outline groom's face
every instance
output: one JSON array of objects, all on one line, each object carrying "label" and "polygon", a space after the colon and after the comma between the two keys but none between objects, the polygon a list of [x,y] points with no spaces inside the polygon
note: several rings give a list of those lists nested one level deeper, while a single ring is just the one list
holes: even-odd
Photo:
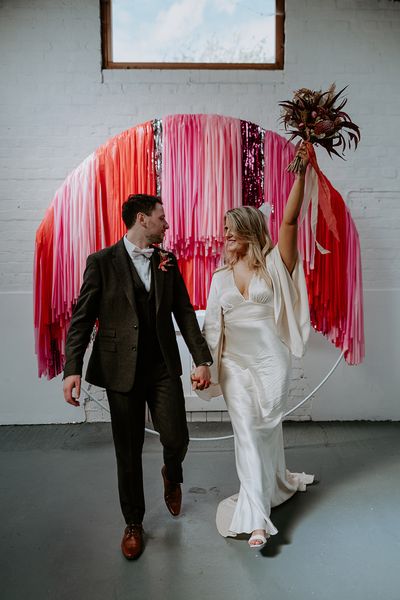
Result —
[{"label": "groom's face", "polygon": [[149,244],[158,244],[162,242],[164,238],[165,233],[169,226],[166,220],[164,210],[162,204],[157,203],[154,209],[150,215],[146,217],[145,221],[146,225],[146,236]]}]

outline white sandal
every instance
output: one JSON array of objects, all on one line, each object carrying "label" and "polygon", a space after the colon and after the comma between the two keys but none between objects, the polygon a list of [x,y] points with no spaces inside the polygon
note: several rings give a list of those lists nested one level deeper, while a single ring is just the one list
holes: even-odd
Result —
[{"label": "white sandal", "polygon": [[[251,549],[256,549],[260,550],[266,545],[267,541],[267,537],[263,535],[259,534],[255,534],[250,537],[248,541],[248,544]],[[251,542],[254,541],[258,541],[262,543],[256,544],[252,544]]]}]

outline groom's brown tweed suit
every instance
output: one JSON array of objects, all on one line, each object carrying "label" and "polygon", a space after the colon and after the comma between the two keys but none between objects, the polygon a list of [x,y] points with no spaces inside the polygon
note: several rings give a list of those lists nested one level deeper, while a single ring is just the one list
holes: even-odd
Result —
[{"label": "groom's brown tweed suit", "polygon": [[84,354],[94,325],[98,319],[98,329],[86,374],[86,380],[95,385],[106,388],[110,406],[112,426],[118,469],[118,479],[121,507],[127,523],[141,523],[145,511],[141,459],[144,431],[145,403],[149,406],[154,426],[160,434],[168,480],[182,482],[182,462],[189,444],[181,379],[182,369],[172,316],[173,314],[196,365],[213,360],[200,330],[196,317],[174,255],[169,253],[170,261],[165,271],[158,268],[160,263],[160,251],[156,246],[151,259],[151,290],[147,292],[139,277],[121,239],[117,244],[89,256],[80,293],[72,318],[67,338],[64,377],[81,374]]}]

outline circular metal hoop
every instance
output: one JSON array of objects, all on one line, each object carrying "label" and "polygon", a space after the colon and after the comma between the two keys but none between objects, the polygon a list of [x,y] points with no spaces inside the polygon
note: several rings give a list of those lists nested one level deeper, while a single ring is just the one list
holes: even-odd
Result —
[{"label": "circular metal hoop", "polygon": [[[295,411],[301,406],[319,390],[325,383],[333,373],[345,355],[343,350],[342,352],[330,370],[327,374],[315,388],[300,402],[294,407],[284,414],[284,418],[291,414]],[[189,438],[190,441],[219,441],[234,438],[233,434],[229,435],[216,437],[198,438]],[[106,407],[99,401],[90,394],[89,390],[81,386],[82,391],[84,391],[86,395],[85,401],[89,398],[97,404],[104,410],[109,413],[110,413],[109,409]],[[156,431],[148,428],[144,428],[146,432],[155,435],[160,435]]]}]

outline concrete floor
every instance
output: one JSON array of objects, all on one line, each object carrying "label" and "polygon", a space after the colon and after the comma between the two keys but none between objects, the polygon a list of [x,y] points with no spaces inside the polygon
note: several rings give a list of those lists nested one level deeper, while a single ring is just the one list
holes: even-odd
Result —
[{"label": "concrete floor", "polygon": [[[1,500],[0,600],[128,600],[280,599],[355,600],[400,600],[400,458],[400,423],[291,423],[284,424],[287,465],[291,470],[315,473],[319,482],[272,511],[272,518],[279,531],[261,552],[250,551],[245,540],[224,539],[217,533],[214,523],[217,502],[237,490],[232,440],[216,442],[192,442],[185,464],[184,509],[179,519],[171,518],[163,503],[160,470],[162,459],[158,438],[147,435],[144,456],[145,488],[147,503],[145,552],[137,562],[128,562],[121,555],[119,546],[124,524],[119,511],[113,450],[109,424],[15,427],[0,427]],[[191,436],[223,435],[230,432],[230,424],[192,423]]]}]

